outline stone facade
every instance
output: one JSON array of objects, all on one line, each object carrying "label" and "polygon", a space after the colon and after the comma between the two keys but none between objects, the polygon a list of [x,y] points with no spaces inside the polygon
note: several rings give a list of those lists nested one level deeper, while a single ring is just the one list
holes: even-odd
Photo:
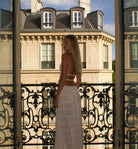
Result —
[{"label": "stone facade", "polygon": [[125,4],[127,4],[124,10],[124,25],[125,23],[124,32],[124,58],[125,56],[124,62],[125,66],[124,64],[125,83],[130,83],[129,85],[125,85],[125,90],[128,90],[129,93],[132,93],[132,95],[125,96],[125,122],[127,127],[125,127],[125,132],[126,138],[129,136],[125,141],[126,142],[130,141],[131,143],[130,145],[129,142],[126,146],[126,149],[133,148],[135,149],[138,148],[138,144],[136,143],[136,139],[133,139],[137,136],[138,122],[138,99],[136,95],[138,94],[138,84],[137,86],[138,80],[138,22],[138,2],[135,0],[134,1],[130,1]]},{"label": "stone facade", "polygon": [[[138,17],[138,7],[136,6],[131,6],[133,7],[126,8],[124,14],[125,27],[124,30],[125,28],[125,33],[124,33],[125,35],[124,44],[125,52],[124,50],[125,58],[125,82],[130,83],[138,81],[138,74],[137,76],[138,70],[138,56],[137,58],[138,53],[136,52],[132,53],[132,50],[137,51],[138,51],[138,50],[136,50],[138,47],[137,48],[138,40],[138,26],[136,23],[135,25],[134,17],[134,13],[136,13]],[[131,47],[131,43],[133,47],[133,43],[134,45],[135,43],[134,47],[135,48]],[[130,17],[132,17],[132,21],[131,22]],[[133,55],[133,59],[132,57]]]},{"label": "stone facade", "polygon": [[[59,69],[61,61],[61,56],[63,52],[62,45],[62,41],[65,35],[69,34],[73,34],[75,32],[66,32],[62,33],[58,32],[59,33],[47,33],[21,33],[21,58],[22,62],[21,67],[22,68],[21,73],[22,83],[41,83],[58,82],[58,80],[60,73],[60,69]],[[112,81],[112,46],[113,40],[114,40],[112,36],[102,32],[91,33],[87,32],[83,33],[79,32],[81,33],[75,33],[78,39],[80,45],[80,49],[85,48],[84,53],[85,51],[86,57],[86,68],[83,68],[82,81],[82,82],[93,83],[106,83],[104,82],[111,83]],[[42,69],[41,64],[41,52],[42,44],[46,44],[44,43],[51,43],[55,44],[55,68],[53,69]],[[104,69],[103,66],[103,44],[108,45],[108,69]]]},{"label": "stone facade", "polygon": [[[58,83],[58,79],[60,74],[60,70],[61,56],[63,52],[62,44],[64,36],[68,34],[75,34],[77,37],[79,42],[81,54],[82,61],[83,69],[82,82],[93,83],[112,83],[112,45],[114,41],[114,37],[103,30],[103,14],[100,10],[93,12],[87,13],[87,16],[85,16],[85,8],[79,7],[74,7],[69,10],[56,10],[53,8],[45,7],[36,12],[32,14],[30,10],[21,10],[21,70],[21,83],[48,83],[52,82]],[[42,46],[48,44],[54,44],[54,68],[42,68]],[[106,57],[108,66],[104,68],[104,56]],[[104,46],[107,46],[107,51],[105,56],[104,50]],[[51,22],[45,22],[45,20],[49,21]],[[78,19],[79,22],[75,21]],[[74,15],[79,15],[77,17]]]}]

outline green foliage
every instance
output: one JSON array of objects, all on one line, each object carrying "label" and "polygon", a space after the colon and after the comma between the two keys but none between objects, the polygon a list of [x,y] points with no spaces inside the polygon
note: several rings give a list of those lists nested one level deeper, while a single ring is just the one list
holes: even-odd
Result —
[{"label": "green foliage", "polygon": [[115,60],[113,60],[112,63],[112,68],[114,72],[113,73],[112,82],[115,83]]}]

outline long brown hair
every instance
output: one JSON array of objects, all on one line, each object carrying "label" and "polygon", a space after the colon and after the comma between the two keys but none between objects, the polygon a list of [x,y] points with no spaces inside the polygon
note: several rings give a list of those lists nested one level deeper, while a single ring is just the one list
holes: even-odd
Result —
[{"label": "long brown hair", "polygon": [[68,38],[71,42],[71,50],[69,50],[69,53],[72,53],[72,55],[74,58],[75,62],[76,74],[82,74],[82,73],[81,58],[79,45],[78,42],[78,41],[75,35],[71,34],[70,35],[66,35],[65,38]]}]

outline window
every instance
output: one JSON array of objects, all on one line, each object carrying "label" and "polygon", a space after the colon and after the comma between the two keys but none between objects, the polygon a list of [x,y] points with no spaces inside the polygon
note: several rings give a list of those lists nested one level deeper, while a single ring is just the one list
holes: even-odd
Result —
[{"label": "window", "polygon": [[130,12],[130,18],[129,25],[132,26],[133,24],[132,12]]},{"label": "window", "polygon": [[103,23],[103,18],[101,14],[99,14],[98,17],[98,28],[101,29],[102,29]]},{"label": "window", "polygon": [[130,27],[138,27],[138,11],[131,11],[130,14],[129,18],[130,17],[129,23]]},{"label": "window", "polygon": [[53,23],[52,16],[52,12],[44,12],[43,18],[44,17],[43,19],[45,20],[43,21],[44,23],[43,22],[44,27],[45,28],[52,28]]},{"label": "window", "polygon": [[138,68],[138,42],[130,42],[130,67],[133,68]]},{"label": "window", "polygon": [[79,43],[80,51],[81,56],[82,68],[86,68],[86,51],[85,44],[83,43]]},{"label": "window", "polygon": [[103,67],[104,69],[108,69],[108,46],[107,45],[103,45]]},{"label": "window", "polygon": [[78,11],[74,11],[73,14],[73,27],[82,27],[82,12]]},{"label": "window", "polygon": [[41,60],[41,67],[42,69],[46,69],[51,68],[49,69],[55,68],[55,47],[53,43],[51,44],[42,44]]}]

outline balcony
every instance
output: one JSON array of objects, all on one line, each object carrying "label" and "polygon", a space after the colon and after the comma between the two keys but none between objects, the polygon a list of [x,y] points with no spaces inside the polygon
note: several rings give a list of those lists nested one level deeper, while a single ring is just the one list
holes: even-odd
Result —
[{"label": "balcony", "polygon": [[[52,84],[49,83],[45,84],[21,84],[21,95],[22,111],[21,124],[21,128],[23,139],[23,146],[53,146],[55,139],[55,122],[56,118],[55,107],[53,106],[55,95],[57,91],[58,84]],[[102,145],[106,147],[113,147],[114,142],[113,141],[113,133],[114,129],[113,122],[113,114],[114,88],[115,84],[91,84],[85,83],[80,85],[79,89],[82,111],[83,133],[83,138],[84,142],[83,143],[86,149],[91,145],[95,145],[97,144]],[[12,99],[13,95],[9,96],[11,97],[0,99],[0,107],[3,107],[0,113],[1,117],[3,114],[3,119],[4,123],[0,133],[4,133],[1,136],[0,146],[12,145],[14,132],[13,131],[13,125],[14,121],[12,121],[13,117],[13,105],[14,103]],[[6,88],[11,86],[0,86],[1,93],[6,94]],[[9,136],[10,133],[10,138]]]},{"label": "balcony", "polygon": [[[20,61],[21,63],[20,39],[27,42],[31,41],[31,45],[34,45],[36,40],[43,40],[44,43],[49,36],[48,41],[51,42],[51,37],[43,30],[46,34],[46,36],[43,35],[37,36],[35,34],[31,35],[20,36],[20,4],[20,0],[13,0],[13,3],[9,4],[12,16],[12,22],[10,24],[6,25],[9,21],[4,24],[4,28],[1,28],[1,44],[3,48],[1,51],[5,52],[1,56],[1,63],[2,69],[1,68],[0,100],[0,148],[30,149],[31,148],[52,149],[54,146],[56,129],[55,124],[56,116],[55,109],[53,105],[58,84],[21,84]],[[129,45],[131,41],[138,42],[137,31],[131,32],[124,30],[125,28],[128,17],[126,17],[126,23],[124,17],[126,13],[127,9],[122,9],[131,6],[138,6],[138,3],[132,3],[125,0],[115,0],[115,34],[116,54],[115,77],[115,84],[109,83],[105,84],[101,83],[95,84],[82,83],[79,88],[81,104],[83,128],[83,143],[85,149],[97,148],[108,149],[112,148],[119,149],[138,148],[138,76],[137,61],[130,61],[130,49]],[[95,37],[95,32],[93,31],[94,36],[89,34],[87,29],[84,37],[78,36],[81,42],[85,40],[95,44],[102,39],[104,39],[105,43],[112,42],[103,36],[101,36],[102,31],[98,30],[99,36]],[[101,54],[100,49],[96,48],[96,46],[93,48],[89,45],[90,50],[95,57],[95,58],[99,58],[95,55],[95,51]],[[44,64],[40,63],[40,65],[44,65],[45,69],[53,68],[56,66],[51,62],[47,65],[44,61]],[[59,41],[62,41],[62,36],[56,36],[53,38]],[[125,67],[127,65],[135,69],[127,71]],[[112,65],[105,63],[103,67],[107,68]],[[2,22],[6,19],[4,14],[1,18]],[[90,63],[96,66],[99,63]],[[108,77],[103,72],[102,76]],[[103,63],[102,58],[98,61]],[[136,56],[138,52],[133,52]],[[85,62],[82,67],[86,67]],[[8,11],[4,11],[5,14],[9,12]],[[10,54],[6,54],[7,50]],[[6,8],[8,3],[5,3]],[[10,45],[10,48],[5,48]],[[76,33],[80,35],[80,32]]]}]

